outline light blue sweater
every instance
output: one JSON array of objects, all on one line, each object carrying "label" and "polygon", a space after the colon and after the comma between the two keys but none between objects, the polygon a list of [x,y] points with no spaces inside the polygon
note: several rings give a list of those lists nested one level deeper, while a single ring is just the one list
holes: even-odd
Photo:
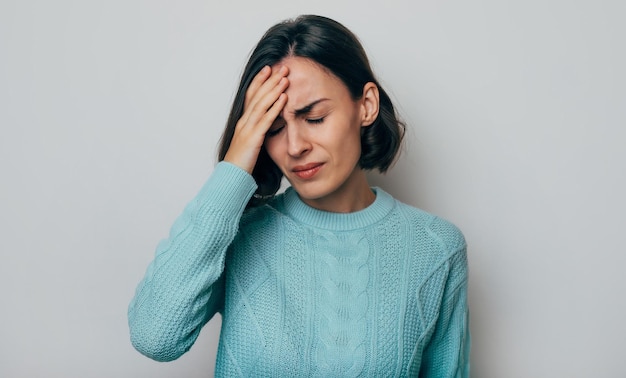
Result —
[{"label": "light blue sweater", "polygon": [[264,206],[243,211],[256,188],[254,178],[230,163],[220,162],[201,190],[173,225],[169,238],[161,243],[129,307],[129,321],[132,344],[142,353],[155,360],[166,361],[178,358],[192,346],[204,324],[218,311],[223,317],[215,376],[240,377],[264,376],[369,377],[467,377],[469,373],[469,344],[466,247],[463,236],[455,226],[441,219],[397,201],[381,189],[375,189],[376,201],[364,210],[346,214],[324,212],[308,207],[291,188]]}]

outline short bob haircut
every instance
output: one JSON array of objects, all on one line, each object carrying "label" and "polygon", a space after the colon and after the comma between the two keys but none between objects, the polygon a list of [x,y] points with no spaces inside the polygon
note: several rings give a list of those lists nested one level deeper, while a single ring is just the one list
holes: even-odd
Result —
[{"label": "short bob haircut", "polygon": [[[377,85],[379,92],[379,113],[377,119],[370,125],[361,129],[361,154],[359,165],[362,169],[369,170],[376,169],[383,174],[393,164],[403,139],[405,126],[399,119],[388,95],[375,78],[364,50],[357,37],[343,25],[329,18],[313,15],[303,15],[291,20],[286,20],[275,25],[268,29],[253,51],[245,68],[221,139],[218,160],[223,160],[230,146],[237,123],[244,111],[245,94],[252,80],[264,66],[273,66],[285,58],[291,56],[307,58],[319,64],[337,77],[345,84],[354,100],[360,99],[365,83],[372,82]],[[262,148],[252,174],[257,183],[258,187],[248,206],[258,206],[274,196],[280,187],[282,173],[263,148]]]}]

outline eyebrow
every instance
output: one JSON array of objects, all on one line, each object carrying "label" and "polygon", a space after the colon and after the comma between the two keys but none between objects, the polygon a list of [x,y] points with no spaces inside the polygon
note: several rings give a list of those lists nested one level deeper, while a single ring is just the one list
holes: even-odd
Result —
[{"label": "eyebrow", "polygon": [[310,113],[313,108],[314,107],[321,102],[328,100],[327,98],[322,98],[317,100],[316,100],[305,106],[299,109],[297,109],[292,113],[296,116],[299,116],[304,115]]}]

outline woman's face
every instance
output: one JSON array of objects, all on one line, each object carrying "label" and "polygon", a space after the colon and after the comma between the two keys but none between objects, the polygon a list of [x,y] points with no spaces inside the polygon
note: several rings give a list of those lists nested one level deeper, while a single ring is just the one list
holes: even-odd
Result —
[{"label": "woman's face", "polygon": [[[287,102],[281,113],[266,135],[265,147],[269,155],[279,168],[303,201],[313,207],[327,211],[344,212],[357,210],[366,206],[371,202],[372,198],[363,198],[373,196],[364,173],[358,164],[361,154],[360,132],[362,127],[371,124],[367,97],[354,101],[342,81],[311,60],[300,57],[287,57],[273,68],[287,65],[289,85],[285,91]],[[378,100],[376,87],[376,115],[378,110]],[[358,205],[364,201],[365,205]]]}]

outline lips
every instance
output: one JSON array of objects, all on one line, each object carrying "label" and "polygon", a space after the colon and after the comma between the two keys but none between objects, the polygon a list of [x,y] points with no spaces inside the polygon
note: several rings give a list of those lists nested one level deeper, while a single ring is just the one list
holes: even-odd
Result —
[{"label": "lips", "polygon": [[296,176],[302,179],[309,179],[319,172],[323,165],[323,163],[315,162],[317,163],[309,163],[304,165],[300,165],[293,168],[292,171]]}]

